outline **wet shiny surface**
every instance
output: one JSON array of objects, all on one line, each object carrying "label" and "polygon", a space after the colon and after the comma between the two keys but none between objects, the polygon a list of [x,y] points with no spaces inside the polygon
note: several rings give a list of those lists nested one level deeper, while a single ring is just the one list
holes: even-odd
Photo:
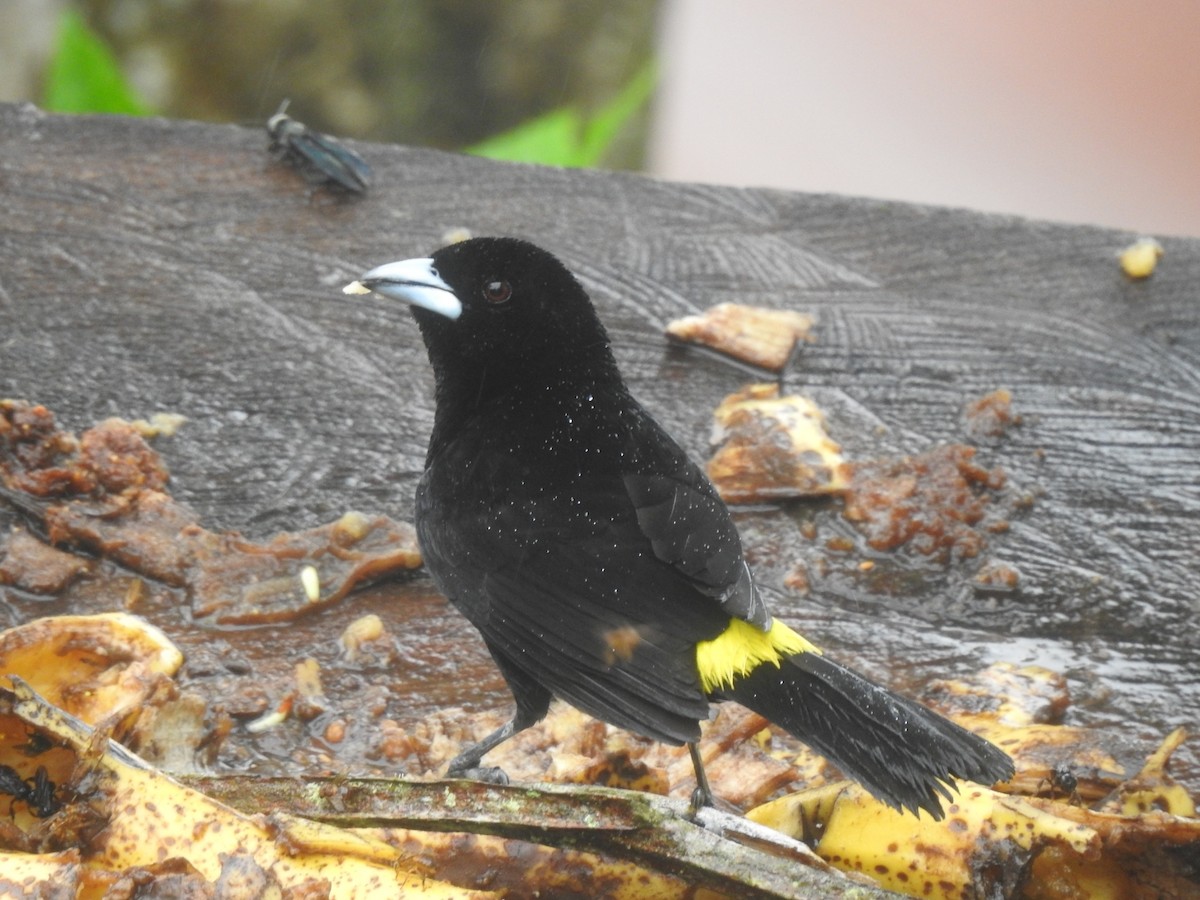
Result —
[{"label": "wet shiny surface", "polygon": [[[176,437],[157,443],[171,471],[173,495],[195,506],[208,527],[240,529],[255,539],[331,521],[350,508],[407,520],[432,418],[431,383],[415,326],[400,306],[343,297],[339,288],[375,262],[429,253],[448,227],[527,236],[561,256],[593,294],[632,389],[698,458],[706,454],[713,407],[755,375],[703,351],[668,345],[660,330],[667,320],[727,300],[813,312],[819,322],[788,383],[821,406],[831,435],[855,463],[913,454],[945,442],[969,442],[962,408],[999,387],[1008,388],[1023,424],[979,445],[975,461],[1008,474],[990,504],[1010,522],[973,557],[939,562],[908,550],[874,551],[833,500],[741,511],[737,521],[776,614],[870,676],[917,695],[930,678],[965,675],[995,660],[1045,665],[1067,673],[1074,701],[1067,720],[1100,727],[1146,753],[1171,726],[1200,722],[1200,636],[1196,579],[1200,534],[1200,310],[1200,240],[1164,239],[1165,257],[1150,280],[1130,283],[1115,264],[1127,233],[869,201],[657,183],[632,176],[544,171],[402,148],[356,145],[377,172],[371,194],[357,202],[306,196],[288,174],[268,167],[258,130],[144,121],[44,117],[30,108],[0,107],[0,175],[7,201],[0,237],[0,394],[45,403],[75,430],[114,414],[134,419],[164,409],[190,419]],[[473,629],[416,577],[375,588],[295,624],[242,631],[209,631],[189,622],[166,589],[153,588],[144,609],[197,661],[211,646],[229,647],[199,680],[227,678],[229,659],[253,674],[260,693],[242,705],[269,707],[305,655],[321,661],[330,716],[376,703],[401,726],[450,705],[508,713],[508,696]],[[376,766],[369,744],[323,748],[322,713],[258,737],[236,733],[223,765],[269,768],[288,758],[319,767],[323,756]],[[54,611],[118,608],[124,599],[96,586],[67,601],[37,601],[0,586],[0,612],[12,622]],[[345,664],[335,641],[349,620],[377,611],[394,641],[373,662]],[[979,590],[974,577],[989,562],[1020,571],[1016,591]],[[1171,771],[1200,784],[1196,748],[1185,744]],[[807,591],[785,585],[801,563],[807,571]]]}]

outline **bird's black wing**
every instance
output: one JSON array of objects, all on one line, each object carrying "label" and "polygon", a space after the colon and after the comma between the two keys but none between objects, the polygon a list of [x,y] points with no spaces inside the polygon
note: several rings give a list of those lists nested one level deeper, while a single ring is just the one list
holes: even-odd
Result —
[{"label": "bird's black wing", "polygon": [[729,615],[746,620],[764,629],[770,624],[770,614],[758,591],[743,555],[739,537],[724,505],[709,482],[692,463],[688,462],[672,474],[632,472],[622,477],[626,492],[634,507],[639,528],[658,559],[670,565],[694,581],[698,588],[713,597]]},{"label": "bird's black wing", "polygon": [[471,453],[475,440],[457,441],[430,463],[418,494],[417,527],[427,565],[443,591],[479,629],[489,646],[573,705],[610,722],[662,740],[692,740],[698,735],[696,721],[708,715],[696,668],[695,644],[719,635],[732,616],[768,618],[743,560],[735,526],[704,476],[649,416],[636,407],[623,411],[619,430],[600,428],[605,435],[620,434],[619,446],[593,434],[582,434],[590,453],[567,453],[560,440],[554,455],[531,454],[527,440],[516,451],[492,443],[488,454]]}]

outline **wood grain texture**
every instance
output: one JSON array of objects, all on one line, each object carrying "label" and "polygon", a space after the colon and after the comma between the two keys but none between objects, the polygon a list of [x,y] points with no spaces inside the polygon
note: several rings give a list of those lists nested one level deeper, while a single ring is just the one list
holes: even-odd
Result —
[{"label": "wood grain texture", "polygon": [[178,437],[162,443],[176,494],[199,509],[207,523],[259,535],[318,524],[351,507],[408,518],[431,418],[430,378],[415,327],[404,309],[341,296],[340,287],[374,264],[432,251],[449,228],[526,237],[559,254],[592,292],[633,389],[697,457],[705,457],[712,408],[752,375],[705,352],[669,346],[660,333],[667,320],[726,300],[813,312],[817,336],[789,380],[826,410],[830,431],[853,460],[920,451],[942,441],[964,441],[962,407],[995,388],[1009,388],[1025,424],[980,450],[979,459],[1008,471],[1011,488],[1036,495],[1006,534],[991,535],[985,558],[1017,565],[1022,589],[1006,597],[977,594],[969,580],[984,558],[938,567],[915,557],[888,561],[889,581],[871,581],[835,564],[806,597],[779,588],[783,572],[824,552],[799,536],[798,522],[811,517],[831,533],[847,528],[829,507],[753,510],[738,516],[779,612],[871,673],[900,685],[999,659],[1050,664],[1072,676],[1081,720],[1131,719],[1136,732],[1200,718],[1197,558],[1200,545],[1200,240],[1168,237],[1159,271],[1145,283],[1124,279],[1114,258],[1133,233],[850,198],[657,182],[640,176],[517,166],[398,146],[354,144],[375,169],[375,185],[360,201],[313,195],[294,171],[269,161],[262,130],[157,120],[47,116],[31,106],[3,106],[0,117],[0,395],[42,401],[76,429],[113,414],[133,418],[168,409],[190,419]]}]

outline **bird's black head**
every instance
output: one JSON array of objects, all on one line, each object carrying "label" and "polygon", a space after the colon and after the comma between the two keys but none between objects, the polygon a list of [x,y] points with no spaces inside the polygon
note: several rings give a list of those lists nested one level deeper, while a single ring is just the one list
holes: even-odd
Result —
[{"label": "bird's black head", "polygon": [[581,285],[556,257],[533,244],[512,237],[474,238],[439,249],[430,258],[406,260],[377,267],[351,286],[410,302],[438,378],[450,376],[473,377],[473,373],[487,370],[490,379],[552,369],[567,361],[574,372],[593,363],[612,366],[607,335]]}]

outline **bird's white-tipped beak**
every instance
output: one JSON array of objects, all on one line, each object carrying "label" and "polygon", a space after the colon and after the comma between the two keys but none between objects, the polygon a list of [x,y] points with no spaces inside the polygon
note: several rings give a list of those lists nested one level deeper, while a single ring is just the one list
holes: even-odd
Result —
[{"label": "bird's white-tipped beak", "polygon": [[438,274],[433,260],[429,258],[416,258],[388,263],[374,268],[343,289],[343,293],[354,294],[374,292],[386,297],[400,300],[455,320],[462,314],[462,305],[450,286],[443,281]]}]

